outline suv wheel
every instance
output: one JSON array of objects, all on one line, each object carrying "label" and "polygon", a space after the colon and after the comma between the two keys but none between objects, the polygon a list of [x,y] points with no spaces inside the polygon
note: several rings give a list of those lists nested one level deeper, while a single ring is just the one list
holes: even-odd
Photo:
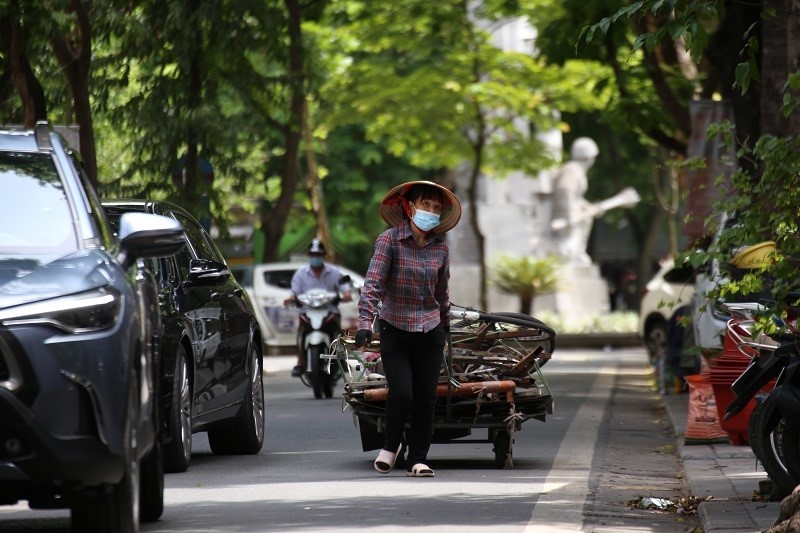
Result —
[{"label": "suv wheel", "polygon": [[137,533],[139,529],[139,512],[140,478],[138,441],[139,399],[138,379],[135,372],[131,374],[128,397],[128,422],[126,430],[126,448],[125,453],[126,461],[125,472],[120,483],[112,487],[111,493],[104,497],[99,497],[93,501],[79,504],[71,508],[72,530],[76,532],[95,531],[102,531],[106,533]]},{"label": "suv wheel", "polygon": [[158,520],[163,513],[164,503],[164,471],[163,450],[160,442],[157,438],[152,450],[142,459],[141,466],[140,497],[140,518],[141,522],[153,522]]}]

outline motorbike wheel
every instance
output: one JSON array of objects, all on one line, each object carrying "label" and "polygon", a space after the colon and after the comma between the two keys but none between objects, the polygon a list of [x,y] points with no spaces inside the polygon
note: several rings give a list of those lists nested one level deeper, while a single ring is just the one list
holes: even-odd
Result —
[{"label": "motorbike wheel", "polygon": [[322,352],[319,345],[315,345],[307,347],[307,355],[310,359],[310,365],[311,371],[310,380],[315,398],[320,400],[323,396],[323,385],[326,380],[324,374],[320,357]]},{"label": "motorbike wheel", "polygon": [[327,367],[328,371],[323,373],[324,379],[323,393],[325,398],[333,398],[334,390],[341,377],[337,363],[331,363],[329,367],[326,365],[322,365],[323,369]]},{"label": "motorbike wheel", "polygon": [[763,464],[763,451],[761,445],[761,439],[758,437],[759,433],[759,428],[762,415],[762,405],[765,399],[766,395],[757,395],[755,398],[756,405],[751,414],[748,420],[748,441],[753,452],[757,460]]},{"label": "motorbike wheel", "polygon": [[[775,424],[770,424],[769,420],[773,417],[781,415],[771,406],[771,394],[761,403],[758,419],[755,423],[757,428],[756,438],[758,441],[757,445],[761,452],[761,461],[765,471],[772,482],[771,500],[779,500],[791,493],[798,483],[794,481],[786,466],[784,439],[783,435],[786,430],[786,420],[782,418]],[[774,425],[774,429],[770,432],[769,427]],[[796,455],[799,450],[795,450]]]},{"label": "motorbike wheel", "polygon": [[332,376],[326,376],[323,380],[323,394],[325,398],[332,398],[335,386],[335,378]]},{"label": "motorbike wheel", "polygon": [[784,419],[783,424],[782,438],[781,442],[784,462],[789,478],[794,481],[794,486],[800,484],[800,421]]}]

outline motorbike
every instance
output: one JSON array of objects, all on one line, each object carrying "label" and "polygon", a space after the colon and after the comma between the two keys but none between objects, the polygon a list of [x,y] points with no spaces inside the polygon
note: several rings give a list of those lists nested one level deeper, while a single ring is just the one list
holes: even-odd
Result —
[{"label": "motorbike", "polygon": [[[321,358],[330,351],[330,346],[335,336],[333,332],[333,325],[338,323],[339,314],[328,311],[330,305],[338,305],[342,297],[340,293],[323,289],[315,288],[297,296],[297,303],[302,309],[299,318],[303,332],[300,346],[305,354],[305,366],[300,378],[304,385],[312,389],[315,398],[331,398],[336,384],[341,377],[335,365],[326,365]],[[339,281],[339,286],[342,287],[350,283],[350,276],[343,276]]]},{"label": "motorbike", "polygon": [[[753,398],[757,402],[748,420],[748,435],[751,448],[772,482],[771,500],[781,499],[790,493],[800,482],[800,423],[793,421],[800,418],[800,374],[797,370],[800,363],[799,345],[800,333],[797,328],[796,310],[790,308],[787,320],[774,318],[779,327],[778,332],[766,337],[747,341],[747,345],[757,351],[746,369],[734,382],[731,387],[735,395],[724,416],[726,420],[741,412]],[[727,305],[734,316],[752,322],[752,313],[757,307]],[[775,386],[767,394],[762,391],[773,381]],[[790,293],[789,298],[798,299],[800,293]]]}]

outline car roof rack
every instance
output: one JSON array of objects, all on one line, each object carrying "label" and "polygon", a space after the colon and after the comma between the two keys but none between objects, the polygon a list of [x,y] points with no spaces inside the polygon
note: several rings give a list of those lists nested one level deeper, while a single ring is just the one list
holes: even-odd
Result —
[{"label": "car roof rack", "polygon": [[34,130],[37,145],[40,150],[52,150],[53,148],[50,136],[51,129],[49,123],[46,121],[37,121]]}]

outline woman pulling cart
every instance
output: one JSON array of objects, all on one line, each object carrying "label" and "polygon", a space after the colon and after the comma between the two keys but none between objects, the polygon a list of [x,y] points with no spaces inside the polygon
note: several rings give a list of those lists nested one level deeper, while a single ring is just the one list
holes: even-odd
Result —
[{"label": "woman pulling cart", "polygon": [[443,361],[442,357],[450,324],[449,279],[449,250],[441,235],[453,228],[461,217],[461,204],[451,191],[435,183],[426,181],[412,181],[393,187],[380,203],[380,214],[391,227],[377,238],[360,297],[358,329],[355,339],[356,349],[371,342],[373,321],[381,304],[379,323],[381,359],[389,389],[386,401],[385,443],[374,462],[374,468],[384,475],[392,470],[403,445],[403,434],[407,418],[411,414],[406,475],[416,477],[434,477],[434,470],[425,463],[432,439],[437,384]]}]

